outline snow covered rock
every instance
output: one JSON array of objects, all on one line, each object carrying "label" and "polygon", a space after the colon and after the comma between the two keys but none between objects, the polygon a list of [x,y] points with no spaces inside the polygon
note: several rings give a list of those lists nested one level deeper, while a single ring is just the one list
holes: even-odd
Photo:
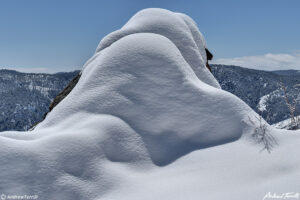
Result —
[{"label": "snow covered rock", "polygon": [[[237,97],[220,89],[216,81],[205,66],[206,59],[203,53],[205,42],[193,21],[187,16],[160,9],[146,9],[138,13],[121,29],[105,37],[100,43],[95,54],[85,65],[80,79],[75,88],[47,115],[46,119],[30,132],[3,132],[0,137],[0,156],[2,160],[0,167],[0,191],[6,194],[37,194],[43,199],[157,199],[155,195],[160,194],[166,199],[184,199],[189,191],[190,199],[199,199],[199,195],[210,197],[205,199],[219,199],[219,195],[209,196],[208,188],[214,184],[205,174],[209,174],[222,167],[214,158],[225,156],[221,160],[226,164],[229,174],[235,174],[229,167],[235,159],[234,153],[241,149],[241,160],[247,164],[254,162],[259,155],[256,146],[249,140],[251,131],[256,128],[255,112]],[[243,158],[244,150],[251,150],[250,160]],[[253,181],[259,175],[257,169],[252,169]],[[226,184],[226,180],[215,184],[217,189]],[[197,163],[198,169],[191,170],[192,163]],[[158,177],[162,177],[163,184],[157,185]],[[239,177],[232,177],[234,183],[239,183]],[[195,187],[196,176],[199,182],[199,188]],[[187,174],[187,178],[182,178],[183,182],[179,184],[182,175]],[[221,179],[228,172],[224,170],[224,174],[219,173]],[[138,183],[140,184],[136,191],[133,187]],[[299,161],[294,161],[295,166],[299,166]],[[247,123],[250,119],[254,120],[253,124]],[[247,173],[247,166],[241,172]],[[172,181],[172,188],[166,186]],[[203,187],[206,181],[209,187]],[[258,185],[253,189],[262,189]],[[293,141],[300,140],[295,136]],[[271,164],[278,163],[276,159]],[[297,169],[293,173],[300,173]],[[292,163],[287,159],[288,165]]]},{"label": "snow covered rock", "polygon": [[196,74],[200,80],[206,83],[215,87],[220,88],[219,84],[214,78],[211,73],[207,70],[205,66],[207,58],[205,50],[206,44],[204,39],[201,33],[198,29],[194,21],[188,16],[184,14],[180,13],[175,13],[167,10],[161,9],[146,9],[139,12],[130,19],[121,29],[114,32],[103,38],[98,47],[96,53],[104,49],[109,46],[113,43],[121,38],[131,34],[140,33],[151,33],[158,34],[167,38],[175,45],[184,59],[190,66]]},{"label": "snow covered rock", "polygon": [[45,121],[35,129],[37,130],[55,126],[77,113],[82,112],[117,116],[130,125],[135,131],[141,135],[147,147],[153,162],[159,165],[167,164],[180,156],[196,148],[202,148],[235,140],[241,136],[242,130],[241,121],[246,113],[252,111],[243,102],[229,93],[210,86],[199,80],[191,68],[184,60],[174,44],[169,40],[161,35],[146,33],[135,33],[127,36],[117,41],[108,48],[102,51],[84,70],[80,80],[70,95],[49,113]]}]

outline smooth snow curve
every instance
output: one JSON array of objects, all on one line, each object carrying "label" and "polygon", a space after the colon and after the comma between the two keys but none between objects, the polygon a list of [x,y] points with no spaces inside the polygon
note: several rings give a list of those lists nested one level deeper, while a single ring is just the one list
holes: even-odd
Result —
[{"label": "smooth snow curve", "polygon": [[194,149],[206,147],[224,143],[238,139],[241,135],[242,131],[241,121],[245,113],[251,111],[242,101],[228,93],[210,86],[199,80],[191,68],[185,61],[176,47],[170,40],[163,36],[157,34],[143,33],[135,33],[122,38],[115,42],[108,48],[102,50],[90,64],[85,67],[81,78],[74,91],[49,114],[44,122],[36,129],[38,130],[58,124],[77,113],[81,112],[116,116],[128,124],[142,137],[153,162],[159,165],[165,165],[182,155]]},{"label": "smooth snow curve", "polygon": [[217,88],[220,88],[219,84],[210,72],[206,69],[205,65],[206,61],[206,51],[205,53],[206,44],[204,39],[201,33],[198,29],[196,24],[191,18],[184,14],[180,13],[175,13],[167,10],[161,9],[146,9],[139,12],[130,19],[121,29],[114,32],[103,38],[98,47],[96,53],[104,49],[109,46],[113,43],[121,38],[131,34],[138,33],[153,33],[158,34],[167,38],[175,45],[184,59],[190,66],[196,74],[200,80],[204,82]]},{"label": "smooth snow curve", "polygon": [[[220,89],[218,83],[205,67],[206,58],[204,54],[205,42],[193,21],[185,15],[161,9],[147,9],[139,12],[120,30],[110,34],[101,41],[94,56],[84,66],[80,80],[72,92],[47,115],[46,119],[31,132],[1,132],[0,143],[0,155],[3,161],[0,166],[0,192],[7,194],[37,194],[42,199],[125,199],[155,199],[155,194],[161,194],[166,199],[186,199],[182,192],[191,192],[189,199],[199,199],[199,195],[210,197],[209,193],[203,185],[207,181],[209,186],[216,184],[216,190],[227,182],[212,183],[209,177],[202,176],[222,167],[214,158],[223,157],[221,162],[234,161],[234,152],[246,149],[253,151],[250,160],[241,160],[247,164],[254,162],[260,147],[252,143],[248,133],[255,129],[255,124],[248,124],[249,118],[255,121],[257,115],[242,101],[235,96]],[[196,163],[200,170],[193,170],[191,175],[187,175],[193,182],[179,176],[191,173],[190,166]],[[164,183],[145,192],[143,186],[150,188],[159,181],[157,177],[162,177]],[[256,178],[258,169],[253,169],[252,176]],[[192,176],[200,181],[198,189]],[[229,168],[223,175],[235,173]],[[238,183],[239,177],[232,177],[234,183]],[[220,199],[216,195],[206,199]],[[215,147],[214,146],[230,142],[234,143]],[[168,182],[172,182],[172,188],[168,187]],[[300,139],[295,135],[293,142]],[[299,167],[299,160],[293,164]],[[183,184],[187,189],[179,189]],[[244,148],[240,141],[246,142]],[[247,172],[246,166],[241,172]],[[251,148],[245,147],[251,143]],[[242,197],[241,192],[236,197]],[[277,163],[278,159],[270,163]],[[140,185],[134,189],[138,182]],[[300,173],[296,170],[292,173]]]}]

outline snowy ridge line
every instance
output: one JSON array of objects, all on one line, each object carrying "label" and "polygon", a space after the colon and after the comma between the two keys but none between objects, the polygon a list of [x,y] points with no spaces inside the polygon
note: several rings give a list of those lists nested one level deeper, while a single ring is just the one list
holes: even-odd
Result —
[{"label": "snowy ridge line", "polygon": [[274,91],[268,94],[261,97],[257,106],[260,111],[262,112],[266,111],[267,107],[266,109],[266,104],[268,100],[269,97],[272,96],[280,96],[280,90],[278,89],[279,90],[274,90]]}]

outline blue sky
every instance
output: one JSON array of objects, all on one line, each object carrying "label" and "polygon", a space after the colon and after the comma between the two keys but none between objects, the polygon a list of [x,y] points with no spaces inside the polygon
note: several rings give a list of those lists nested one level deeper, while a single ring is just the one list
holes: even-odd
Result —
[{"label": "blue sky", "polygon": [[[274,63],[279,66],[273,69],[295,68],[300,69],[300,11],[300,1],[296,0],[206,0],[108,0],[83,0],[79,1],[73,0],[0,0],[0,68],[7,68],[18,69],[22,71],[43,71],[47,72],[60,71],[67,71],[81,67],[86,60],[91,56],[102,37],[111,32],[118,29],[133,15],[142,8],[159,7],[185,13],[192,17],[198,24],[200,31],[204,34],[209,48],[215,56],[215,62],[230,64],[238,61],[245,65],[250,63],[249,59],[253,61],[254,68],[271,69]],[[261,62],[265,66],[260,66],[256,61],[257,56],[262,59],[267,58]]]}]

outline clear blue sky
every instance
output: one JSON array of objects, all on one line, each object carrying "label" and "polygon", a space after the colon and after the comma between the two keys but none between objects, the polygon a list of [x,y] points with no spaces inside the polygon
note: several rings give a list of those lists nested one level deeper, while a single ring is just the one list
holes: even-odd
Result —
[{"label": "clear blue sky", "polygon": [[207,0],[203,1],[199,0],[79,0],[0,0],[0,68],[14,68],[18,67],[29,68],[46,68],[56,71],[63,71],[82,66],[85,61],[91,56],[102,37],[111,32],[118,29],[134,14],[142,8],[159,7],[185,13],[192,17],[197,23],[200,30],[204,35],[210,49],[214,54],[216,59],[258,55],[269,53],[285,53],[300,52],[300,0]]}]

